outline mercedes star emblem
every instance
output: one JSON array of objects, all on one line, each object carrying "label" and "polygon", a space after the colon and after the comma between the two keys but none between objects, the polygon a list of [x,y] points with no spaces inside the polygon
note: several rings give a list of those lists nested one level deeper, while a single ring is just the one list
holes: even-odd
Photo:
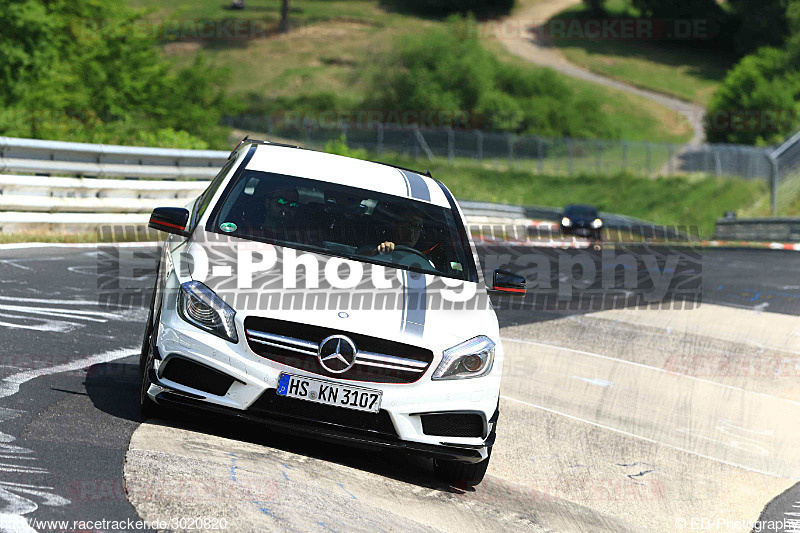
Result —
[{"label": "mercedes star emblem", "polygon": [[356,360],[357,349],[352,340],[345,336],[341,335],[333,335],[323,340],[320,344],[318,352],[318,360],[323,368],[332,373],[343,373],[349,370],[355,364]]}]

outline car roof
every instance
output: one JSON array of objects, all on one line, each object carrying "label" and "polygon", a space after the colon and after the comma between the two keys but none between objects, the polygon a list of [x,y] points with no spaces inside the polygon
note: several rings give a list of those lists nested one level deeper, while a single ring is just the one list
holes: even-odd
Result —
[{"label": "car roof", "polygon": [[438,182],[431,178],[413,171],[373,162],[321,152],[271,144],[254,144],[256,150],[245,169],[254,171],[269,172],[310,179],[364,189],[429,203],[442,207],[451,208],[449,202]]}]

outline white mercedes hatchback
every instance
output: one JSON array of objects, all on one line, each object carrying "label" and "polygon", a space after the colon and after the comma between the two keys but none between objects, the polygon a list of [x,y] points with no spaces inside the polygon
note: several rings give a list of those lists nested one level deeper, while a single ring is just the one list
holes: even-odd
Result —
[{"label": "white mercedes hatchback", "polygon": [[490,291],[525,294],[525,279],[505,271],[494,271],[492,288],[485,287],[476,251],[461,211],[449,190],[427,174],[393,166],[244,138],[207,190],[185,208],[156,208],[149,226],[170,233],[164,246],[140,358],[142,380],[140,406],[147,417],[165,406],[208,410],[254,421],[278,430],[372,448],[395,448],[433,458],[436,475],[451,483],[477,485],[485,475],[495,437],[503,356],[497,319],[489,299]]}]

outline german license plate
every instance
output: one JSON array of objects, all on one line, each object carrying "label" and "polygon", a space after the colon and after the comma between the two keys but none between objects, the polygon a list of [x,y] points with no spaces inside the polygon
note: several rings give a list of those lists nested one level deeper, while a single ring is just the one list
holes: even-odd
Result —
[{"label": "german license plate", "polygon": [[300,399],[317,403],[376,413],[380,410],[382,392],[365,388],[343,385],[322,380],[283,373],[280,376],[276,393],[281,396]]}]

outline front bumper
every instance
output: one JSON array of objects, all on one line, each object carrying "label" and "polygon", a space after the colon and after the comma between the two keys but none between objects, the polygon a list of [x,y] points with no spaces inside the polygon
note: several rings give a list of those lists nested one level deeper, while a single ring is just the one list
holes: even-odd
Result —
[{"label": "front bumper", "polygon": [[444,444],[435,445],[402,440],[388,434],[350,428],[331,423],[275,413],[267,414],[249,409],[244,411],[214,404],[204,401],[201,396],[195,397],[185,393],[171,390],[163,383],[158,382],[155,371],[151,370],[151,380],[155,386],[164,390],[154,395],[153,399],[160,405],[177,409],[188,409],[204,411],[265,425],[274,430],[284,433],[310,437],[322,440],[341,443],[360,448],[380,450],[392,449],[405,451],[430,458],[472,463],[480,462],[487,457],[487,447],[491,447],[494,443],[496,435],[494,428],[499,416],[499,409],[492,417],[492,431],[481,445],[469,447]]},{"label": "front bumper", "polygon": [[[378,449],[398,449],[429,457],[466,462],[479,462],[488,456],[488,448],[494,444],[502,357],[502,347],[495,359],[495,366],[490,375],[472,380],[432,381],[427,375],[414,384],[380,384],[349,381],[353,385],[380,389],[383,393],[382,411],[386,416],[391,431],[376,432],[337,423],[328,420],[279,411],[266,412],[258,409],[260,402],[275,391],[280,374],[284,372],[317,378],[321,377],[262,358],[249,349],[242,334],[238,344],[230,343],[198,329],[184,321],[175,313],[165,309],[160,318],[154,351],[156,355],[155,368],[150,371],[152,385],[147,394],[158,404],[209,411],[263,424],[278,431],[306,435],[321,439],[339,441],[353,446]],[[213,394],[169,380],[164,375],[165,362],[172,357],[186,359],[232,378],[234,382],[225,393]],[[421,413],[464,412],[479,413],[484,421],[484,434],[480,437],[455,437],[428,435],[423,431]],[[295,400],[304,404],[317,405],[301,400]]]}]

